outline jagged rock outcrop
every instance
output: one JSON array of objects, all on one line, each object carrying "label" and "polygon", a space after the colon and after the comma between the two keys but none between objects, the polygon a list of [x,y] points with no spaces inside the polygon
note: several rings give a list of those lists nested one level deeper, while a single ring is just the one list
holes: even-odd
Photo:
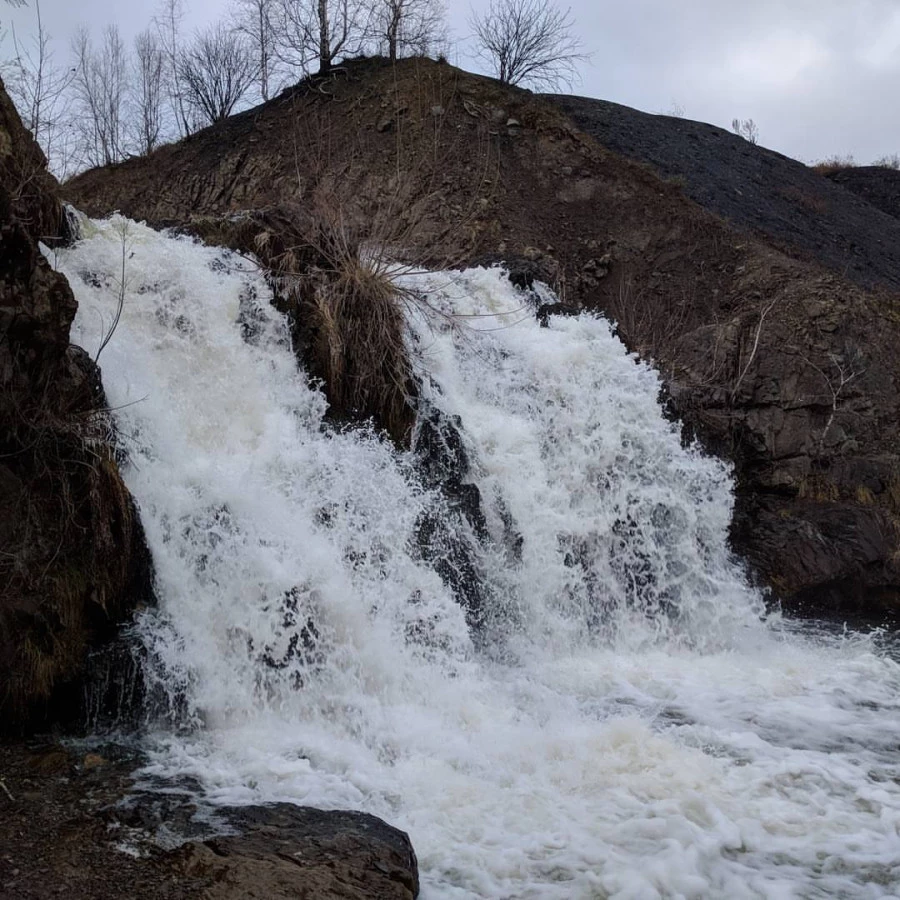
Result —
[{"label": "jagged rock outcrop", "polygon": [[[629,347],[657,363],[666,381],[673,410],[706,446],[734,462],[737,480],[736,549],[752,562],[761,579],[788,603],[817,603],[820,608],[900,606],[900,460],[895,441],[900,419],[897,388],[900,383],[900,255],[882,238],[897,222],[801,165],[707,126],[655,117],[640,122],[643,145],[662,153],[671,136],[676,169],[654,172],[655,159],[629,160],[607,148],[625,151],[632,125],[604,107],[604,129],[593,128],[589,100],[578,100],[580,112],[429,60],[406,60],[393,67],[372,60],[354,63],[326,78],[306,81],[271,101],[143,159],[83,174],[65,186],[71,200],[92,215],[116,210],[159,224],[189,225],[199,216],[227,218],[242,210],[267,208],[289,200],[303,207],[318,189],[339,186],[340,215],[353,222],[393,222],[393,228],[370,231],[367,239],[402,249],[427,264],[510,259],[525,282],[536,272],[551,280],[563,303],[541,315],[588,308],[611,316]],[[752,193],[727,191],[732,156]],[[743,218],[728,211],[747,205]],[[704,189],[705,172],[717,176]]]},{"label": "jagged rock outcrop", "polygon": [[90,648],[110,633],[139,599],[148,574],[141,530],[130,497],[120,477],[108,439],[109,424],[103,412],[105,404],[97,365],[79,348],[69,344],[69,329],[77,307],[66,279],[51,270],[36,242],[58,240],[64,223],[58,190],[41,151],[24,128],[0,81],[0,731],[74,714],[72,697],[64,692],[76,683]]}]

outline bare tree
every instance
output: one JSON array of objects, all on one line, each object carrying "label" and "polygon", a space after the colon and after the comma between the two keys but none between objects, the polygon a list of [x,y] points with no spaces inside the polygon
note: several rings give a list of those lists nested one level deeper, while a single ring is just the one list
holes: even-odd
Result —
[{"label": "bare tree", "polygon": [[759,138],[759,129],[753,119],[747,119],[743,120],[736,118],[732,122],[732,130],[738,135],[742,137],[750,143],[756,145]]},{"label": "bare tree", "polygon": [[104,30],[102,46],[96,50],[86,29],[82,28],[77,32],[73,41],[73,51],[76,63],[73,84],[80,115],[77,120],[81,138],[81,148],[84,161],[91,165],[107,165],[121,161],[124,157],[124,133],[128,62],[124,44],[115,25],[110,25]]},{"label": "bare tree", "polygon": [[159,143],[163,125],[162,111],[163,79],[165,63],[163,51],[157,33],[150,28],[137,35],[134,44],[134,76],[132,84],[135,142],[138,152],[142,154],[150,154]]},{"label": "bare tree", "polygon": [[254,60],[256,81],[260,98],[264,101],[268,100],[278,88],[275,83],[278,77],[275,32],[276,0],[233,0],[232,17],[235,29],[245,37]]},{"label": "bare tree", "polygon": [[563,84],[570,84],[577,75],[577,63],[587,58],[582,49],[582,43],[573,32],[574,24],[569,8],[564,11],[541,0],[492,0],[488,12],[483,15],[473,14],[470,23],[474,31],[478,47],[477,55],[490,65],[497,78],[504,84],[529,84],[540,89],[554,89]]},{"label": "bare tree", "polygon": [[363,0],[278,0],[277,13],[277,52],[286,63],[306,74],[317,63],[319,74],[327,74],[338,59],[361,52],[367,33],[370,8]]},{"label": "bare tree", "polygon": [[386,54],[392,62],[405,55],[427,55],[445,36],[445,9],[441,0],[378,0],[372,11],[371,35],[378,45],[380,51]]},{"label": "bare tree", "polygon": [[183,53],[178,65],[178,75],[185,92],[185,100],[208,125],[226,118],[246,93],[254,80],[255,72],[247,47],[241,36],[220,23],[207,30],[197,34],[190,48]]},{"label": "bare tree", "polygon": [[36,32],[32,39],[30,48],[20,43],[13,27],[12,36],[14,54],[7,66],[7,87],[25,125],[32,133],[44,151],[54,171],[63,175],[67,168],[67,161],[63,152],[63,133],[66,127],[63,105],[65,93],[72,81],[72,73],[55,65],[50,36],[44,27],[39,0],[35,0]]},{"label": "bare tree", "polygon": [[184,0],[160,0],[160,10],[153,20],[159,36],[164,58],[165,90],[178,133],[183,138],[197,129],[185,99],[185,92],[179,76],[179,64],[181,57],[181,26],[185,13]]}]

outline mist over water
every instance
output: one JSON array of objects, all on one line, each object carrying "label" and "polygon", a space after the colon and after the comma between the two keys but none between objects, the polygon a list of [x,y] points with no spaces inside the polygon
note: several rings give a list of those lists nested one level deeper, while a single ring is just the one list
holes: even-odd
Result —
[{"label": "mist over water", "polygon": [[[213,802],[257,803],[274,800],[367,810],[408,831],[418,854],[425,898],[875,898],[900,896],[900,669],[866,635],[790,632],[771,617],[726,545],[732,502],[729,469],[682,442],[658,406],[658,376],[626,353],[604,319],[554,317],[541,329],[523,295],[497,270],[402,276],[433,309],[409,311],[409,344],[425,398],[462,444],[482,517],[465,516],[423,474],[421,460],[364,429],[336,430],[325,423],[325,398],[297,366],[283,318],[270,307],[268,286],[247,260],[115,218],[85,225],[85,238],[58,259],[80,302],[72,339],[93,354],[115,314],[125,244],[125,300],[120,323],[99,361],[127,460],[123,474],[138,503],[154,559],[160,604],[139,622],[151,679],[180,712],[148,737],[153,773],[195,776]],[[422,552],[423,521],[455,522],[454,538],[476,576],[477,590],[463,595],[445,573],[460,557]]]}]

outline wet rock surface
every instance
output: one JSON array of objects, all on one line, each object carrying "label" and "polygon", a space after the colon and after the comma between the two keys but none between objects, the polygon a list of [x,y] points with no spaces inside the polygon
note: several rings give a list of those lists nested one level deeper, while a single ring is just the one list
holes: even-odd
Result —
[{"label": "wet rock surface", "polygon": [[134,782],[132,774],[142,760],[139,753],[122,745],[0,742],[0,896],[5,900],[39,900],[59,896],[91,900],[174,900],[189,897],[223,900],[298,898],[410,900],[418,895],[417,862],[407,835],[373,816],[355,812],[324,811],[290,805],[211,808],[199,802],[196,784]]},{"label": "wet rock surface", "polygon": [[283,804],[264,807],[228,808],[221,813],[240,834],[186,844],[172,855],[174,870],[212,881],[200,894],[209,900],[234,900],[238,898],[274,900],[302,897],[330,900],[412,900],[419,894],[416,857],[407,836],[376,817],[357,812],[326,811]]},{"label": "wet rock surface", "polygon": [[82,349],[69,344],[69,329],[77,307],[67,281],[51,269],[37,245],[39,240],[51,243],[62,233],[63,217],[56,182],[47,172],[44,155],[26,132],[0,82],[0,522],[0,733],[52,720],[61,721],[79,714],[80,680],[90,648],[109,640],[132,608],[150,593],[149,561],[133,503],[118,473],[98,368]]}]

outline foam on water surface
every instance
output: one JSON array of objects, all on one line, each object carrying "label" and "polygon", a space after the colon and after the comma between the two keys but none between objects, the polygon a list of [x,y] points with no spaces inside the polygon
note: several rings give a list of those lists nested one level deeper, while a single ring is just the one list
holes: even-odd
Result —
[{"label": "foam on water surface", "polygon": [[59,256],[80,304],[72,339],[94,353],[116,310],[125,244],[125,296],[120,325],[99,359],[127,461],[123,473],[138,502],[156,567],[160,607],[140,621],[153,680],[183,703],[179,727],[161,727],[150,739],[153,773],[197,776],[214,803],[275,801],[365,809],[409,831],[418,854],[425,898],[870,898],[900,896],[900,668],[865,637],[791,634],[770,620],[726,546],[732,488],[727,467],[682,444],[677,429],[661,415],[655,372],[628,355],[602,319],[554,317],[541,329],[519,293],[495,270],[404,276],[434,310],[410,313],[410,342],[425,399],[458,421],[484,511],[484,535],[465,535],[485,585],[484,629],[472,639],[460,604],[419,550],[421,520],[448,502],[421,482],[413,454],[401,454],[372,432],[323,428],[324,398],[296,366],[285,323],[269,304],[269,290],[250,262],[117,218],[87,225],[86,238]]}]

